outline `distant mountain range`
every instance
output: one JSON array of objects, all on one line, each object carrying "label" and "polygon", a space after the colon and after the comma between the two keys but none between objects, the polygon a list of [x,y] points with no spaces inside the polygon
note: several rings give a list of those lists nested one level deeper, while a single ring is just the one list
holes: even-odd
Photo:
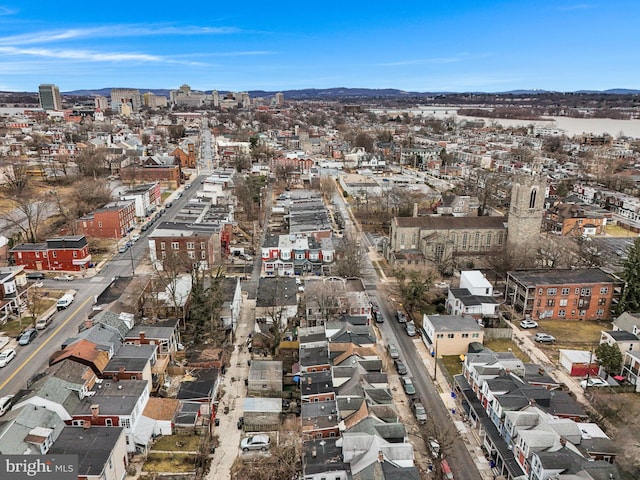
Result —
[{"label": "distant mountain range", "polygon": [[[360,98],[387,98],[428,97],[450,95],[463,95],[467,94],[482,95],[537,95],[558,93],[562,92],[535,89],[529,90],[516,90],[501,92],[415,92],[393,89],[347,88],[337,87],[339,88],[315,89],[285,90],[281,91],[287,99]],[[633,95],[640,94],[640,90],[632,89],[615,88],[601,91],[595,90],[583,90],[563,93],[584,94],[600,94]],[[110,96],[111,88],[78,90],[63,92],[64,95],[77,96],[92,96],[97,95]],[[270,97],[276,95],[277,91],[254,90],[248,92],[251,97]],[[151,92],[156,95],[169,96],[170,89],[145,89],[139,88],[140,93]],[[227,93],[226,91],[219,91],[221,95]],[[205,92],[211,94],[211,89]]]}]

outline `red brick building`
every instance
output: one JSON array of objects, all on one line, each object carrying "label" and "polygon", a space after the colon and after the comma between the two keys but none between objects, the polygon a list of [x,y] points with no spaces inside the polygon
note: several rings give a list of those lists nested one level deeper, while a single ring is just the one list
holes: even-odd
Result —
[{"label": "red brick building", "polygon": [[135,201],[128,200],[110,203],[101,208],[94,211],[75,221],[76,223],[77,231],[82,234],[92,237],[103,238],[123,238],[136,224]]},{"label": "red brick building", "polygon": [[141,166],[137,165],[125,167],[120,170],[120,176],[123,182],[159,182],[164,186],[168,188],[179,188],[181,181],[181,170],[179,165],[149,165]]},{"label": "red brick building", "polygon": [[508,272],[505,293],[507,302],[513,305],[515,309],[536,319],[598,320],[609,319],[622,294],[624,283],[621,279],[598,268],[585,269],[527,270]]},{"label": "red brick building", "polygon": [[221,225],[201,224],[193,224],[178,222],[161,222],[149,237],[149,247],[151,260],[161,271],[165,261],[184,263],[185,271],[194,268],[211,268],[221,260],[221,237],[220,233],[222,229]]},{"label": "red brick building", "polygon": [[195,146],[192,142],[187,145],[187,151],[180,147],[177,147],[170,155],[175,157],[179,162],[182,168],[195,168],[196,164]]},{"label": "red brick building", "polygon": [[15,265],[22,265],[28,270],[59,271],[81,271],[89,267],[91,260],[91,255],[89,254],[87,241],[85,235],[76,235],[74,236],[56,237],[49,239],[44,243],[23,244],[15,246],[11,250],[14,259]]}]

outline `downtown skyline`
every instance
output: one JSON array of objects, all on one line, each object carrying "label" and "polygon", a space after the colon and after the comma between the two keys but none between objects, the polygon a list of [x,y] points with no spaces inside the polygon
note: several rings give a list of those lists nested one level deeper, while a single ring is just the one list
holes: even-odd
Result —
[{"label": "downtown skyline", "polygon": [[63,91],[118,87],[170,89],[185,83],[198,90],[269,91],[315,88],[390,88],[420,92],[496,92],[523,89],[566,91],[638,88],[640,58],[634,33],[640,14],[636,3],[616,0],[608,2],[459,1],[455,2],[405,1],[387,8],[359,1],[338,3],[333,0],[312,6],[289,2],[268,5],[250,1],[239,7],[212,8],[211,4],[197,0],[179,9],[146,1],[94,5],[71,0],[15,2],[0,0],[0,91],[36,91],[40,83],[54,83]]}]

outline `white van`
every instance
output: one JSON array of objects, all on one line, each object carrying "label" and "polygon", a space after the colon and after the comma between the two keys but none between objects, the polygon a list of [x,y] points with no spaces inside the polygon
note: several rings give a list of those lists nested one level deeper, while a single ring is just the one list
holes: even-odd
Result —
[{"label": "white van", "polygon": [[57,301],[57,310],[59,311],[63,309],[65,309],[73,303],[75,297],[74,294],[68,293],[64,295]]},{"label": "white van", "polygon": [[41,330],[46,328],[51,322],[55,314],[55,310],[54,312],[53,310],[48,313],[46,313],[41,317],[37,320],[35,327],[36,329]]}]

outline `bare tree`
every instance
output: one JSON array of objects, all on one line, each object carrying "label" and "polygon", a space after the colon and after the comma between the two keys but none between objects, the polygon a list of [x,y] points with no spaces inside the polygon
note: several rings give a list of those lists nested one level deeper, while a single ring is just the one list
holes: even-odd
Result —
[{"label": "bare tree", "polygon": [[397,292],[402,300],[405,307],[409,313],[422,311],[430,301],[432,287],[437,276],[433,269],[425,266],[407,266],[407,267],[395,269],[394,274],[397,280]]},{"label": "bare tree", "polygon": [[25,193],[29,187],[29,182],[28,167],[26,163],[19,163],[12,163],[5,173],[5,177],[7,192],[10,195],[19,196]]},{"label": "bare tree", "polygon": [[39,241],[39,231],[42,226],[43,221],[47,218],[48,209],[46,200],[40,195],[33,195],[15,196],[10,199],[10,210],[1,217],[9,227],[15,229],[20,235],[23,241],[30,243],[35,243]]},{"label": "bare tree", "polygon": [[186,303],[179,288],[180,284],[180,279],[186,274],[191,272],[193,268],[193,262],[184,251],[170,249],[164,252],[166,256],[153,263],[154,272],[167,293],[173,308],[176,315],[180,315],[183,323],[183,327],[186,327]]},{"label": "bare tree", "polygon": [[356,237],[346,234],[336,249],[336,259],[332,273],[338,276],[346,278],[357,277],[361,277],[364,269],[364,257],[365,253],[359,240]]},{"label": "bare tree", "polygon": [[96,178],[100,176],[103,176],[106,171],[107,162],[106,157],[106,153],[104,149],[89,147],[87,147],[76,156],[75,161],[79,172],[82,176]]}]

